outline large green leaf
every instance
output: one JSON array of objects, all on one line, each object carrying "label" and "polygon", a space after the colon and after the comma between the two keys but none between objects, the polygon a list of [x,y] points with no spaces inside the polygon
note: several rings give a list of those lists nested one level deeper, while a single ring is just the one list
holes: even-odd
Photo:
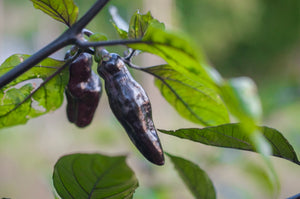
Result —
[{"label": "large green leaf", "polygon": [[54,168],[53,181],[55,189],[62,199],[72,199],[76,198],[85,199],[102,199],[106,198],[115,199],[131,198],[135,190],[138,186],[138,182],[132,170],[127,165],[124,156],[112,157],[106,156],[99,154],[71,154],[63,157],[59,159]]},{"label": "large green leaf", "polygon": [[[63,93],[68,80],[68,70],[64,70],[53,78],[47,83],[39,88],[41,83],[63,66],[65,62],[47,58],[20,76],[0,90],[0,128],[26,123],[30,119],[57,109],[61,106],[64,98]],[[24,55],[16,54],[8,58],[0,67],[0,76],[4,74],[29,57],[29,55]]]},{"label": "large green leaf", "polygon": [[200,62],[204,62],[203,58],[198,50],[189,39],[181,34],[174,33],[172,32],[168,32],[160,28],[158,28],[153,24],[149,24],[147,31],[141,41],[145,43],[133,44],[127,45],[134,49],[140,50],[151,53],[157,55],[161,57],[175,70],[182,73],[188,73],[188,75],[195,79],[202,79],[203,82],[206,81],[206,86],[215,88],[216,87],[213,81],[208,74],[206,70]]},{"label": "large green leaf", "polygon": [[[231,148],[244,150],[251,151],[255,151],[255,147],[252,143],[250,138],[248,134],[244,133],[243,127],[239,124],[227,124],[213,127],[208,127],[200,129],[194,128],[184,129],[180,129],[173,131],[164,130],[160,130],[161,132],[181,138],[190,140],[208,145],[214,146]],[[268,140],[273,150],[272,155],[275,156],[286,159],[292,162],[300,165],[300,163],[295,152],[293,148],[286,138],[278,131],[274,129],[267,127],[260,127],[264,138]]]},{"label": "large green leaf", "polygon": [[212,125],[217,125],[227,123],[229,122],[229,116],[226,108],[223,102],[213,89],[205,86],[206,82],[201,79],[193,79],[188,76],[177,71],[173,68],[168,65],[161,65],[159,66],[151,67],[143,69],[156,77],[156,85],[160,90],[162,94],[171,105],[184,117],[196,123],[209,126]]},{"label": "large green leaf", "polygon": [[[171,103],[182,116],[194,122],[206,125],[215,125],[227,123],[229,122],[228,112],[218,94],[219,90],[218,86],[211,77],[207,70],[202,63],[204,63],[199,52],[189,39],[181,35],[175,33],[169,32],[157,27],[153,24],[149,24],[146,32],[142,40],[144,43],[128,45],[129,47],[158,55],[164,59],[169,64],[162,66],[152,67],[144,69],[158,78],[157,84],[159,87],[163,95],[169,103]],[[186,92],[186,88],[189,92]]]},{"label": "large green leaf", "polygon": [[212,182],[209,177],[204,170],[203,170],[197,165],[187,160],[167,153],[168,157],[169,156],[173,163],[178,173],[195,198],[200,199],[215,199],[216,197],[216,193]]},{"label": "large green leaf", "polygon": [[266,139],[262,136],[260,131],[257,127],[257,124],[261,123],[262,114],[262,110],[260,100],[257,92],[257,88],[253,80],[247,77],[241,77],[237,78],[232,78],[225,81],[223,80],[220,85],[219,83],[221,95],[227,106],[232,115],[235,116],[240,123],[244,133],[246,133],[250,138],[257,151],[265,156],[267,162],[267,158],[271,153],[271,147]]},{"label": "large green leaf", "polygon": [[70,27],[71,26],[76,22],[78,15],[78,8],[75,4],[73,0],[31,0],[33,3],[34,7],[41,10],[50,16],[54,19],[63,23]]}]

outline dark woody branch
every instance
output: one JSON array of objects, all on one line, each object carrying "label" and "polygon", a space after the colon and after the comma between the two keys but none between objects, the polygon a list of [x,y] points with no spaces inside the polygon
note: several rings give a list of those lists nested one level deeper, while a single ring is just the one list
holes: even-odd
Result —
[{"label": "dark woody branch", "polygon": [[97,0],[97,2],[86,12],[84,16],[69,29],[56,39],[45,47],[40,50],[24,61],[2,76],[0,78],[0,90],[6,85],[25,72],[58,50],[68,45],[76,44],[79,39],[79,36],[84,28],[102,9],[108,2],[110,0]]}]

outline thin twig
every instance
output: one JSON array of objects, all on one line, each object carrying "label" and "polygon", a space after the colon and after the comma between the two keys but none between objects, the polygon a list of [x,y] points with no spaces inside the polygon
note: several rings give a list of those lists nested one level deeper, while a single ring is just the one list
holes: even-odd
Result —
[{"label": "thin twig", "polygon": [[55,71],[54,73],[49,76],[36,88],[27,96],[12,109],[8,112],[1,116],[2,117],[6,116],[18,108],[24,103],[28,100],[41,88],[53,78],[60,73],[69,65],[79,56],[80,52],[79,52],[71,58],[66,61],[66,63]]},{"label": "thin twig", "polygon": [[82,48],[93,47],[107,46],[120,45],[135,44],[152,43],[150,42],[139,40],[115,40],[107,41],[91,42],[84,42],[80,40],[77,40],[75,44]]},{"label": "thin twig", "polygon": [[78,39],[80,41],[80,35],[83,28],[97,15],[108,2],[110,0],[97,0],[95,4],[88,10],[82,18],[60,36],[52,42],[45,47],[40,50],[5,74],[0,77],[0,90],[6,85],[31,68],[55,52],[62,48],[72,44],[76,44]]}]

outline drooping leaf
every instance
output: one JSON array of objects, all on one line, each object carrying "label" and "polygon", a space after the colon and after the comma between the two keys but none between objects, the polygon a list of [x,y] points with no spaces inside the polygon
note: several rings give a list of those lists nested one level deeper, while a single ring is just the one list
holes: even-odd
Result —
[{"label": "drooping leaf", "polygon": [[166,99],[181,115],[187,119],[191,120],[193,122],[208,126],[213,125],[217,125],[227,123],[229,122],[229,116],[226,108],[223,102],[213,89],[206,87],[206,82],[200,78],[196,80],[191,78],[184,74],[178,72],[168,65],[161,65],[159,66],[151,67],[143,69],[152,74],[156,77],[156,85],[160,90],[162,94]]},{"label": "drooping leaf", "polygon": [[261,120],[262,110],[260,100],[258,95],[256,86],[252,79],[245,77],[238,78],[233,78],[223,83],[222,88],[222,95],[227,106],[232,114],[238,118],[242,122],[252,124],[254,125]]},{"label": "drooping leaf", "polygon": [[234,78],[224,81],[220,85],[221,95],[227,106],[232,115],[236,117],[241,124],[244,133],[246,133],[250,138],[256,150],[265,156],[267,162],[267,156],[271,155],[271,147],[268,142],[261,134],[256,125],[260,123],[262,116],[262,110],[260,100],[257,92],[257,88],[253,80],[247,77],[240,77],[238,78]]},{"label": "drooping leaf", "polygon": [[[245,133],[241,125],[236,123],[232,123],[213,127],[208,127],[200,129],[194,128],[184,129],[180,129],[173,131],[163,130],[159,130],[162,132],[171,135],[176,136],[180,138],[187,139],[204,144],[214,146],[230,148],[245,150],[250,151],[255,151],[255,147],[251,141],[249,135]],[[278,157],[286,159],[292,162],[300,165],[300,163],[295,152],[293,148],[286,138],[278,131],[275,129],[263,126],[261,129],[262,134],[266,140],[268,140],[273,150],[272,155]]]},{"label": "drooping leaf", "polygon": [[[31,93],[41,85],[43,81],[56,72],[59,68],[63,66],[65,62],[56,60],[49,58],[47,58],[20,76],[0,90],[0,128],[26,123],[30,119],[45,114],[58,108],[61,106],[64,98],[63,92],[68,80],[68,70],[64,70],[53,78],[46,84],[44,85],[32,95]],[[0,67],[0,76],[4,74],[20,63],[27,59],[30,55],[24,55],[16,54],[8,58]]]},{"label": "drooping leaf", "polygon": [[54,19],[63,23],[70,27],[71,26],[76,22],[78,15],[78,8],[75,4],[73,0],[30,0],[32,1],[35,8],[41,10],[50,16]]},{"label": "drooping leaf", "polygon": [[[251,143],[251,151],[255,151],[261,154],[263,159],[267,166],[269,171],[268,175],[272,180],[270,181],[273,188],[273,190],[277,190],[278,187],[280,187],[280,183],[276,173],[272,164],[270,160],[270,155],[273,155],[288,159],[292,161],[295,159],[290,159],[289,155],[295,156],[295,152],[293,151],[285,156],[285,154],[281,154],[281,150],[277,151],[277,145],[281,145],[281,140],[284,144],[285,142],[282,138],[278,144],[276,140],[272,141],[268,140],[268,137],[264,134],[264,130],[260,128],[256,125],[261,123],[262,114],[262,110],[260,100],[258,95],[256,86],[253,80],[247,77],[241,77],[237,78],[233,78],[226,81],[223,80],[219,85],[221,95],[226,105],[233,116],[240,122],[239,126],[239,130],[242,134],[246,138],[248,143]],[[284,151],[285,149],[280,148]]]},{"label": "drooping leaf", "polygon": [[[228,113],[219,95],[219,90],[218,86],[210,76],[201,62],[205,62],[201,58],[199,51],[195,48],[189,40],[181,35],[169,32],[155,27],[150,24],[145,35],[141,41],[146,42],[142,44],[133,44],[128,46],[132,48],[155,54],[161,57],[168,63],[167,66],[161,66],[145,69],[150,73],[154,74],[154,76],[159,77],[157,83],[164,97],[179,111],[182,116],[195,122],[207,125],[214,125],[228,123],[229,121]],[[209,106],[205,107],[205,106],[210,104],[217,105],[216,107]],[[183,89],[187,89],[194,92],[188,93]]]},{"label": "drooping leaf", "polygon": [[215,199],[216,195],[214,187],[212,182],[209,177],[204,170],[203,170],[197,165],[187,160],[180,157],[174,156],[168,153],[166,153],[170,158],[174,165],[178,173],[195,198],[200,199]]},{"label": "drooping leaf", "polygon": [[165,30],[155,27],[155,25],[149,24],[147,31],[141,41],[145,43],[133,44],[127,45],[134,49],[140,50],[154,54],[159,56],[165,60],[173,69],[181,73],[187,74],[192,78],[197,80],[201,79],[206,82],[205,86],[209,87],[216,88],[215,84],[208,74],[206,70],[200,62],[205,62],[199,51],[199,49],[194,46],[192,41],[180,34],[165,31]]},{"label": "drooping leaf", "polygon": [[53,181],[55,189],[62,199],[72,199],[76,198],[85,199],[102,199],[106,198],[115,199],[132,198],[134,191],[138,186],[138,182],[133,171],[127,166],[124,156],[112,157],[106,156],[99,154],[70,154],[59,159],[54,168]]},{"label": "drooping leaf", "polygon": [[269,196],[268,198],[278,198],[276,197],[280,192],[280,182],[278,185],[275,179],[274,181],[274,176],[270,169],[268,165],[264,166],[260,163],[254,161],[248,160],[250,161],[245,161],[243,165],[243,169],[245,172],[247,176],[245,177],[247,178],[255,180],[257,187],[259,187],[265,194]]}]

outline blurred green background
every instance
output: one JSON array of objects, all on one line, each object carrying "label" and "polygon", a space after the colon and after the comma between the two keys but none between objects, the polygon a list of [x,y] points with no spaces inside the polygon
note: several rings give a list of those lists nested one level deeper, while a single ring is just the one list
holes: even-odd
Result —
[{"label": "blurred green background", "polygon": [[[143,13],[150,10],[155,18],[166,23],[167,29],[179,31],[191,36],[203,51],[209,61],[225,78],[241,76],[250,76],[257,83],[264,110],[264,124],[277,129],[283,133],[294,147],[298,155],[300,151],[300,42],[300,0],[229,0],[225,1],[219,0],[133,0],[129,1],[113,0],[109,4],[117,7],[121,16],[128,21],[133,13],[138,9]],[[135,198],[156,199],[171,199],[192,198],[168,159],[164,167],[153,166],[142,157],[130,142],[126,134],[109,110],[106,94],[103,94],[93,123],[85,129],[79,129],[67,122],[65,111],[65,103],[59,110],[31,121],[26,125],[0,130],[0,197],[29,199],[33,198],[54,199],[51,177],[55,162],[62,155],[77,152],[98,152],[112,155],[129,154],[128,163],[135,171],[141,186],[136,192]],[[224,199],[241,198],[272,198],[268,190],[268,184],[255,168],[263,162],[257,154],[206,146],[160,134],[161,140],[165,151],[187,158],[199,164],[210,176],[217,190],[218,198]],[[33,54],[55,38],[65,30],[65,26],[33,8],[31,1],[17,0],[0,0],[0,59],[1,63],[9,56],[15,53]],[[154,121],[158,129],[175,129],[185,127],[198,127],[179,116],[165,101],[153,85],[153,78],[139,72],[134,72],[135,77],[147,91],[152,103]],[[280,198],[285,198],[300,192],[300,168],[290,162],[276,158],[271,158],[281,182]],[[111,25],[108,6],[87,26],[91,31],[104,33],[111,39],[119,38]],[[143,55],[135,60],[139,65],[148,66],[159,63],[161,59],[151,56]],[[80,9],[80,17],[96,0],[75,0]],[[61,59],[64,55],[65,49],[54,54],[53,57]],[[109,49],[122,53],[123,47]]]}]

